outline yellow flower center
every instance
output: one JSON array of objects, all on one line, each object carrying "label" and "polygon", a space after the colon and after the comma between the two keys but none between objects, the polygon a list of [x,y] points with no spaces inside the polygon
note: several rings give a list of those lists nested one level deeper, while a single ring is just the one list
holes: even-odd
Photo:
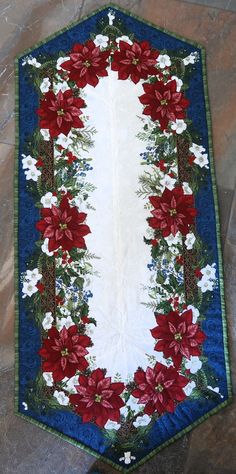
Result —
[{"label": "yellow flower center", "polygon": [[137,58],[135,58],[132,60],[132,64],[136,65],[141,61]]},{"label": "yellow flower center", "polygon": [[57,111],[57,115],[59,116],[63,116],[65,113],[63,109],[61,109]]},{"label": "yellow flower center", "polygon": [[182,336],[181,333],[177,333],[174,335],[174,339],[177,341],[181,341],[182,340]]},{"label": "yellow flower center", "polygon": [[164,390],[164,387],[159,383],[155,388],[156,391],[160,393]]},{"label": "yellow flower center", "polygon": [[162,99],[160,102],[161,105],[167,105],[168,103],[167,99]]},{"label": "yellow flower center", "polygon": [[67,224],[65,223],[61,223],[60,222],[59,227],[63,230],[67,229]]},{"label": "yellow flower center", "polygon": [[63,349],[61,352],[61,356],[64,357],[68,356],[69,354],[69,352],[67,348]]},{"label": "yellow flower center", "polygon": [[95,402],[96,402],[100,403],[102,399],[102,396],[97,394],[95,396]]},{"label": "yellow flower center", "polygon": [[87,60],[85,61],[84,61],[83,65],[86,67],[88,67],[92,64]]},{"label": "yellow flower center", "polygon": [[170,216],[173,216],[177,214],[177,210],[175,209],[171,209],[169,210]]}]

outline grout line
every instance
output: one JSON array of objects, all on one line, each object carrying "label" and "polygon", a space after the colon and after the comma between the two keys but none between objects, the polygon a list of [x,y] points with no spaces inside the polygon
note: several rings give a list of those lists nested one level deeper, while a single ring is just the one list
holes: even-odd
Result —
[{"label": "grout line", "polygon": [[11,366],[3,368],[0,368],[0,377],[6,373],[12,371],[14,371],[14,365]]},{"label": "grout line", "polygon": [[225,11],[229,12],[236,13],[236,12],[233,8],[232,10],[229,8],[232,3],[231,4],[231,0],[228,0],[228,2],[226,6],[218,6],[211,4],[207,4],[200,2],[199,3],[195,1],[194,2],[187,0],[176,0],[180,3],[186,3],[184,4],[199,6],[213,9],[221,11]]}]

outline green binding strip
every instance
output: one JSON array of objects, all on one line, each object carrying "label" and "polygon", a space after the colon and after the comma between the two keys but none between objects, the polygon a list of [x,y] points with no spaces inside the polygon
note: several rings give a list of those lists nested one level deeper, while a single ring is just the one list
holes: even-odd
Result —
[{"label": "green binding strip", "polygon": [[19,276],[18,253],[18,215],[19,195],[18,170],[19,148],[19,82],[18,65],[18,61],[19,60],[15,59],[15,144],[16,142],[15,149],[14,176],[14,279],[15,301],[15,388],[14,386],[15,394],[14,404],[15,408],[15,414],[18,414],[19,404],[18,384],[19,382],[19,297],[18,286]]},{"label": "green binding strip", "polygon": [[203,72],[204,97],[205,99],[205,107],[207,122],[210,165],[212,185],[214,200],[215,214],[216,224],[217,246],[218,251],[219,273],[220,278],[219,279],[220,290],[221,300],[221,309],[222,319],[223,333],[224,347],[225,361],[227,381],[227,386],[229,399],[233,398],[232,397],[232,386],[231,379],[230,364],[228,340],[228,330],[225,306],[224,277],[222,254],[220,226],[220,220],[217,189],[216,182],[216,177],[214,161],[213,145],[212,136],[212,125],[208,91],[207,76],[206,53],[205,48],[201,47],[202,68]]},{"label": "green binding strip", "polygon": [[[220,234],[220,223],[215,171],[213,158],[213,154],[211,120],[207,83],[206,60],[206,55],[205,48],[199,44],[181,36],[174,34],[168,30],[158,27],[154,24],[135,15],[115,4],[111,3],[96,10],[91,14],[84,17],[80,20],[72,23],[58,32],[51,35],[45,40],[39,42],[16,57],[15,64],[15,106],[16,128],[15,139],[16,137],[15,158],[14,193],[14,262],[15,270],[14,274],[15,288],[15,414],[66,441],[78,447],[109,464],[117,470],[124,473],[131,472],[143,464],[164,448],[168,446],[186,434],[223,408],[232,402],[232,389],[228,345],[228,336],[227,321],[225,312],[224,283]],[[200,49],[202,62],[205,105],[207,121],[211,176],[216,220],[216,227],[219,269],[220,276],[219,280],[221,299],[222,320],[226,373],[227,379],[228,399],[223,402],[154,450],[132,467],[126,469],[82,444],[51,428],[39,422],[34,419],[19,412],[19,396],[18,392],[19,374],[19,351],[18,330],[19,326],[18,281],[19,276],[18,263],[18,165],[19,143],[19,87],[18,60],[38,47],[44,44],[94,15],[110,7],[119,10],[129,16],[173,37],[188,43]]]}]

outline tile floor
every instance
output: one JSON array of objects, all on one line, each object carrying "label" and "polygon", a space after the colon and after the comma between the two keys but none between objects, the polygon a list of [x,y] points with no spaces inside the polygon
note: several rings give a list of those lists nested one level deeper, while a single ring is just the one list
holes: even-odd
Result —
[{"label": "tile floor", "polygon": [[[13,167],[14,145],[14,73],[13,60],[16,55],[75,20],[108,3],[106,0],[0,0],[0,9],[0,190],[1,214],[0,237],[1,244],[0,263],[0,299],[1,303],[0,318],[0,467],[0,473],[45,474],[51,473],[84,474],[90,473],[111,474],[116,471],[81,451],[15,416],[13,412],[13,365],[14,361],[13,340],[14,315],[13,266]],[[207,50],[208,77],[212,117],[216,172],[219,196],[226,285],[226,300],[229,324],[233,381],[235,386],[236,376],[236,296],[236,194],[235,190],[236,170],[235,160],[236,144],[236,90],[235,86],[236,66],[235,55],[236,31],[236,0],[116,0],[117,4],[159,25],[203,44]],[[234,474],[236,470],[236,415],[235,404],[232,404],[194,430],[188,435],[164,450],[135,472],[151,474]]]}]

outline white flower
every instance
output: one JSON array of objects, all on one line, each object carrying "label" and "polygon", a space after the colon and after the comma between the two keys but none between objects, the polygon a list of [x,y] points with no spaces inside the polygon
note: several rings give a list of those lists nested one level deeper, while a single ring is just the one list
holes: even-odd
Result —
[{"label": "white flower", "polygon": [[22,402],[23,409],[26,411],[27,409],[28,411],[28,404],[26,402]]},{"label": "white flower", "polygon": [[170,191],[174,189],[176,181],[176,179],[172,178],[168,175],[165,175],[163,179],[160,180],[160,184],[162,185],[163,189],[168,188]]},{"label": "white flower", "polygon": [[145,414],[142,416],[138,416],[136,420],[135,419],[135,423],[134,421],[133,424],[137,429],[140,426],[145,426],[149,424],[151,420],[151,417]]},{"label": "white flower", "polygon": [[206,151],[204,147],[200,145],[193,143],[192,142],[192,146],[189,149],[192,154],[193,152],[193,155],[197,158],[201,156],[203,152],[204,153]]},{"label": "white flower", "polygon": [[184,133],[182,132],[185,131],[187,127],[186,122],[185,124],[184,120],[180,119],[176,119],[176,121],[171,123],[171,129],[175,131],[176,131],[177,135],[178,134]]},{"label": "white flower", "polygon": [[[64,306],[60,308],[60,310],[61,314],[68,315],[70,314],[70,311],[66,308]],[[69,292],[65,294],[66,299],[67,297],[68,295],[68,299],[70,299],[71,293]]]},{"label": "white flower", "polygon": [[202,168],[204,167],[208,169],[209,168],[208,163],[209,163],[208,159],[208,155],[207,154],[203,154],[198,157],[194,159],[194,163],[198,165]]},{"label": "white flower", "polygon": [[179,248],[173,247],[175,246],[170,246],[169,249],[172,254],[178,256],[176,255],[180,255],[180,253],[178,249]]},{"label": "white flower", "polygon": [[178,231],[174,237],[171,233],[168,237],[165,237],[166,243],[167,241],[168,246],[176,245],[182,242],[182,239],[180,231],[179,233]]},{"label": "white flower", "polygon": [[191,232],[186,235],[185,244],[187,249],[190,250],[192,249],[194,244],[196,240],[196,239],[195,235]]},{"label": "white flower", "polygon": [[187,182],[183,182],[182,184],[183,190],[185,195],[189,195],[193,194],[192,190]]},{"label": "white flower", "polygon": [[40,89],[42,93],[47,93],[49,91],[51,84],[50,80],[47,76],[46,78],[44,78],[40,86]]},{"label": "white flower", "polygon": [[193,390],[196,386],[196,383],[193,381],[192,381],[188,383],[183,389],[185,393],[187,396],[191,395],[191,394]]},{"label": "white flower", "polygon": [[42,322],[42,325],[45,330],[49,330],[52,326],[52,324],[54,319],[51,312],[47,312],[46,311],[45,316]]},{"label": "white flower", "polygon": [[202,293],[205,293],[207,291],[213,291],[214,282],[204,277],[199,281],[198,280],[197,286],[201,289]]},{"label": "white flower", "polygon": [[69,56],[67,57],[60,57],[58,58],[56,66],[57,70],[59,70],[63,69],[61,66],[61,64],[71,59],[70,58]]},{"label": "white flower", "polygon": [[43,372],[43,374],[42,374],[47,386],[51,386],[49,387],[53,386],[54,383],[52,375],[52,372]]},{"label": "white flower", "polygon": [[22,159],[23,169],[29,169],[33,168],[34,169],[37,162],[38,161],[30,156],[32,155],[27,155],[27,156],[23,154],[22,153],[23,161]]},{"label": "white flower", "polygon": [[115,430],[117,431],[120,427],[121,425],[118,423],[114,421],[108,420],[106,424],[104,426],[105,429],[108,430]]},{"label": "white flower", "polygon": [[158,351],[156,354],[155,359],[155,361],[161,363],[163,365],[167,366],[171,364],[171,362],[170,362],[165,358],[163,353],[162,351]]},{"label": "white flower", "polygon": [[58,391],[56,390],[53,395],[57,400],[60,405],[67,406],[69,403],[69,397],[65,395],[66,394],[62,391]]},{"label": "white flower", "polygon": [[172,134],[172,133],[165,130],[162,132],[164,133],[159,136],[166,136],[164,137],[169,138]]},{"label": "white flower", "polygon": [[118,45],[120,41],[123,41],[129,44],[130,45],[134,44],[133,43],[128,36],[124,35],[120,36],[122,37],[118,37],[116,38],[116,42]]},{"label": "white flower", "polygon": [[31,282],[26,281],[26,282],[23,283],[22,294],[23,292],[23,298],[25,298],[27,296],[31,297],[32,295],[38,291],[37,287]]},{"label": "white flower", "polygon": [[65,389],[71,393],[77,393],[77,391],[75,387],[75,386],[79,384],[79,376],[75,376],[71,377],[71,378],[67,380]]},{"label": "white flower", "polygon": [[37,68],[40,68],[41,67],[41,63],[37,61],[37,59],[33,57],[28,58],[28,61],[27,61],[29,65],[31,65]]},{"label": "white flower", "polygon": [[109,38],[110,37],[100,34],[99,34],[95,37],[94,41],[95,45],[100,47],[101,48],[106,48],[108,46]]},{"label": "white flower", "polygon": [[65,135],[61,133],[60,135],[59,133],[56,143],[57,145],[61,145],[62,147],[66,149],[70,145],[74,142],[72,140],[69,136],[65,136]]},{"label": "white flower", "polygon": [[66,329],[68,329],[75,324],[69,315],[67,318],[57,318],[57,326],[60,331],[65,325]]},{"label": "white flower", "polygon": [[193,374],[194,374],[198,372],[198,370],[200,370],[202,366],[202,363],[198,356],[190,356],[190,360],[187,360],[185,363],[185,368],[191,371],[189,372]]},{"label": "white flower", "polygon": [[38,179],[41,174],[41,171],[36,168],[36,166],[32,166],[30,169],[25,171],[26,180],[32,180],[36,182],[37,182]]},{"label": "white flower", "polygon": [[121,406],[120,413],[120,414],[126,418],[128,414],[128,410],[127,406],[123,406],[122,408]]},{"label": "white flower", "polygon": [[123,461],[124,463],[128,465],[129,464],[133,461],[131,460],[135,460],[136,458],[135,456],[131,455],[131,454],[130,450],[129,452],[124,452],[124,456],[120,458],[119,457],[119,461]]},{"label": "white flower", "polygon": [[67,82],[65,81],[61,82],[59,82],[55,84],[53,84],[53,90],[55,94],[58,94],[59,90],[60,91],[63,93],[71,88],[69,87]]},{"label": "white flower", "polygon": [[35,284],[42,278],[42,274],[40,273],[39,272],[38,268],[34,268],[33,270],[27,270],[25,277],[26,280],[30,282]]},{"label": "white flower", "polygon": [[188,305],[187,308],[188,310],[192,310],[192,316],[193,314],[192,321],[195,324],[198,318],[200,313],[199,314],[199,310],[192,305]]},{"label": "white flower", "polygon": [[206,153],[203,153],[206,151],[204,147],[202,145],[198,145],[194,143],[193,142],[191,148],[190,146],[190,151],[195,157],[194,163],[199,165],[202,169],[204,167],[209,168],[208,163],[209,163],[208,156]]},{"label": "white flower", "polygon": [[141,404],[139,404],[137,398],[136,398],[131,395],[128,401],[127,402],[127,408],[128,406],[136,413],[140,411],[140,409],[144,406]]},{"label": "white flower", "polygon": [[183,59],[183,61],[184,65],[193,64],[197,61],[198,57],[198,53],[197,52],[193,52],[188,56]]},{"label": "white flower", "polygon": [[67,193],[67,189],[63,184],[59,189],[58,187],[58,191],[65,193]]},{"label": "white flower", "polygon": [[171,61],[169,56],[165,54],[163,55],[159,55],[157,59],[157,63],[160,68],[163,69],[166,67],[172,66],[171,65]]},{"label": "white flower", "polygon": [[175,80],[176,82],[177,87],[176,88],[177,92],[179,92],[180,91],[182,86],[183,86],[183,81],[179,78],[176,76],[172,76],[170,80]]},{"label": "white flower", "polygon": [[52,205],[56,205],[57,201],[57,197],[52,194],[52,192],[48,192],[41,198],[40,202],[43,204],[44,208],[52,208]]},{"label": "white flower", "polygon": [[51,256],[53,255],[53,252],[51,251],[49,251],[48,246],[49,242],[49,238],[45,238],[45,239],[41,247],[42,250],[46,255]]},{"label": "white flower", "polygon": [[40,132],[43,137],[43,138],[45,141],[49,141],[50,140],[50,136],[49,129],[40,129]]},{"label": "white flower", "polygon": [[207,279],[216,279],[216,271],[215,264],[209,265],[209,264],[205,266],[207,267],[202,268],[201,271],[202,275]]},{"label": "white flower", "polygon": [[208,389],[220,395],[221,398],[224,398],[224,396],[220,394],[219,389],[219,387],[212,388],[214,387],[210,386],[207,386]]}]

